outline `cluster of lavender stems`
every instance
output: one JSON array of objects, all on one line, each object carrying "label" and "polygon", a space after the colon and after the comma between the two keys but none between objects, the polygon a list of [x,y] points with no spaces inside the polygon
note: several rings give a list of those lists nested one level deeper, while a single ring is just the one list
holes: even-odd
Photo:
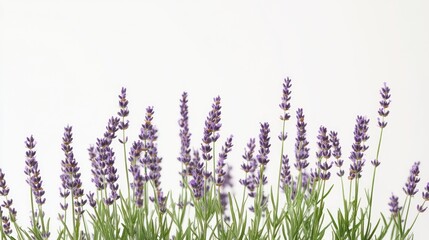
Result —
[{"label": "cluster of lavender stems", "polygon": [[[116,215],[117,200],[121,198],[118,181],[119,175],[115,166],[116,158],[112,145],[118,131],[123,130],[118,140],[123,145],[129,204],[133,203],[138,208],[148,209],[148,200],[152,201],[158,214],[159,228],[163,225],[162,221],[167,211],[167,200],[170,194],[165,195],[161,185],[162,158],[158,153],[158,130],[153,123],[154,108],[150,106],[146,108],[146,114],[137,140],[132,143],[127,153],[126,148],[127,138],[126,131],[129,127],[129,113],[126,87],[122,88],[119,96],[119,110],[116,117],[110,118],[103,136],[97,139],[95,145],[88,148],[92,177],[96,192],[87,192],[86,197],[82,186],[80,169],[73,153],[73,135],[71,126],[65,126],[61,147],[65,157],[61,162],[61,180],[60,195],[62,199],[60,206],[64,213],[58,215],[66,228],[68,208],[71,203],[72,220],[74,233],[68,233],[70,237],[80,236],[79,224],[86,211],[85,206],[87,202],[97,213],[97,204],[101,204],[105,207],[113,206]],[[188,94],[183,92],[180,101],[179,135],[181,142],[178,160],[181,164],[180,177],[180,185],[182,193],[176,205],[182,208],[186,205],[188,189],[193,202],[189,204],[196,209],[197,221],[205,221],[204,234],[208,227],[207,204],[217,200],[221,207],[221,223],[220,232],[224,227],[223,220],[230,220],[226,213],[229,197],[226,187],[233,187],[232,168],[227,160],[233,146],[233,135],[228,136],[216,156],[216,142],[220,139],[221,117],[221,97],[215,97],[205,122],[202,142],[200,148],[191,152],[191,135],[189,127],[188,104]],[[283,127],[278,137],[281,142],[281,151],[278,183],[277,200],[273,199],[273,208],[279,207],[279,190],[285,193],[288,201],[303,201],[295,199],[298,193],[305,198],[322,189],[323,198],[326,183],[331,177],[331,168],[335,165],[338,169],[337,174],[341,179],[343,199],[345,194],[343,179],[344,174],[342,154],[338,133],[320,125],[318,133],[315,168],[308,170],[310,153],[303,108],[298,108],[296,112],[296,124],[297,134],[294,148],[297,176],[293,177],[289,157],[284,151],[284,145],[288,135],[285,130],[286,121],[290,120],[291,78],[285,78],[283,85],[281,101],[279,106],[282,111],[280,117]],[[268,209],[268,198],[263,187],[269,182],[266,171],[270,158],[270,125],[266,122],[260,124],[257,151],[256,139],[251,137],[245,148],[241,168],[245,176],[238,181],[243,187],[243,207],[248,196],[254,200],[249,209],[253,212],[252,227],[259,231],[260,218],[269,215],[272,209]],[[30,135],[25,143],[27,149],[25,165],[26,182],[30,185],[32,209],[31,216],[32,233],[46,240],[50,235],[49,228],[46,224],[42,207],[46,203],[45,193],[36,155],[34,138]],[[349,170],[350,189],[349,202],[356,208],[358,201],[358,184],[363,172],[366,159],[365,153],[368,148],[369,119],[363,116],[357,116],[353,134],[354,140],[349,158],[351,162]],[[411,202],[418,192],[420,162],[415,162],[411,169],[403,190],[406,196],[405,201],[401,204],[399,197],[392,193],[388,203],[391,218],[396,227],[406,228]],[[12,206],[13,200],[8,198],[9,190],[6,184],[5,175],[0,168],[0,195],[3,201],[0,206],[1,233],[11,237],[13,224],[20,239],[24,239],[20,228],[16,224],[16,211]],[[371,220],[371,215],[376,167],[380,166],[379,153],[383,131],[387,124],[386,119],[389,115],[390,89],[385,83],[380,91],[381,96],[378,123],[380,130],[380,138],[375,159],[371,161],[374,169],[370,192],[367,196],[369,209],[367,218]],[[417,205],[418,214],[425,212],[429,201],[429,182],[422,192],[422,200]],[[199,219],[197,209],[202,207],[204,217]],[[355,194],[352,202],[351,197],[353,182]],[[357,208],[355,210],[353,224],[356,224]],[[152,194],[148,188],[148,183],[154,189]],[[393,230],[393,234],[404,234],[400,231]],[[210,160],[213,164],[213,168],[209,169]],[[273,219],[277,219],[277,208]],[[94,221],[96,215],[90,215]],[[415,224],[416,217],[410,228]]]}]

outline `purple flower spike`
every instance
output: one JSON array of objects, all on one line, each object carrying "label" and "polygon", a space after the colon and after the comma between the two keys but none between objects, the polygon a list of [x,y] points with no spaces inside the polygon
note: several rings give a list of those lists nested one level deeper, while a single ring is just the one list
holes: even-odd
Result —
[{"label": "purple flower spike", "polygon": [[344,175],[344,170],[341,169],[342,166],[344,161],[341,158],[342,154],[338,136],[337,132],[331,131],[329,135],[331,144],[333,149],[332,154],[335,158],[336,159],[334,163],[339,168],[339,172],[338,170],[337,174],[340,178],[341,177]]},{"label": "purple flower spike", "polygon": [[2,171],[1,167],[0,169],[0,195],[3,196],[7,196],[9,192],[9,189],[6,184],[6,180],[4,179],[5,175]]},{"label": "purple flower spike", "polygon": [[402,208],[403,207],[399,207],[399,198],[392,194],[392,196],[390,198],[390,202],[388,204],[390,208],[390,212],[391,212],[393,216],[397,216]]},{"label": "purple flower spike", "polygon": [[[4,232],[8,235],[12,234],[12,230],[10,227],[10,221],[15,222],[16,220],[16,216],[17,212],[16,212],[15,208],[12,207],[13,200],[12,199],[8,199],[7,197],[9,193],[9,189],[6,183],[5,176],[4,172],[3,174],[1,167],[0,169],[0,196],[6,197],[6,200],[0,206],[0,215],[2,220],[3,228]],[[8,209],[9,213],[9,217],[5,216],[3,216],[2,207]]]},{"label": "purple flower spike", "polygon": [[111,204],[119,198],[118,190],[120,186],[116,183],[118,179],[117,170],[114,166],[115,160],[115,154],[113,150],[110,146],[114,138],[116,138],[116,133],[119,129],[118,126],[120,122],[120,119],[116,117],[111,117],[108,122],[106,129],[107,131],[104,133],[103,138],[97,139],[96,147],[91,147],[88,149],[91,163],[92,163],[92,169],[91,171],[93,176],[92,181],[95,185],[98,190],[103,190],[109,187],[110,191],[110,195],[104,201],[107,205]]},{"label": "purple flower spike", "polygon": [[[74,157],[73,153],[73,149],[71,145],[73,138],[71,125],[64,128],[63,142],[61,145],[63,152],[64,150],[65,158],[61,163],[61,167],[62,173],[60,177],[62,184],[62,189],[60,189],[60,194],[65,200],[71,192],[75,206],[74,210],[78,216],[82,215],[84,211],[82,207],[86,204],[86,200],[83,200],[84,191],[82,188],[82,183],[80,179],[81,174],[79,172],[80,169],[77,162]],[[60,205],[63,210],[67,209],[68,204],[65,203]]]},{"label": "purple flower spike", "polygon": [[354,133],[354,139],[355,141],[352,146],[353,151],[351,153],[349,158],[350,158],[352,162],[350,168],[349,179],[351,180],[355,178],[360,178],[362,173],[365,160],[363,159],[364,153],[369,147],[364,144],[370,137],[367,135],[369,119],[362,116],[357,116],[356,123]]},{"label": "purple flower spike", "polygon": [[303,109],[299,108],[297,111],[297,129],[298,131],[296,139],[295,150],[296,163],[293,165],[298,169],[296,170],[301,171],[305,169],[309,164],[307,160],[309,156],[309,148],[307,147],[309,143],[306,139],[306,124],[304,121],[305,117],[303,113]]},{"label": "purple flower spike", "polygon": [[291,80],[288,76],[285,80],[284,78],[283,89],[283,94],[281,99],[282,101],[280,105],[279,103],[279,107],[284,111],[283,115],[279,116],[282,121],[286,121],[290,119],[290,115],[288,112],[290,108],[291,90],[290,92],[291,84]]},{"label": "purple flower spike", "polygon": [[417,210],[421,213],[425,212],[426,211],[428,207],[424,207],[423,205],[417,205]]},{"label": "purple flower spike", "polygon": [[[120,109],[118,113],[118,116],[122,118],[122,119],[118,125],[119,129],[124,130],[128,129],[129,125],[129,121],[127,120],[125,123],[124,119],[129,115],[128,102],[127,98],[126,97],[126,88],[123,87],[121,90],[121,94],[117,97],[119,97],[119,105]],[[123,143],[122,141],[121,143]]]},{"label": "purple flower spike", "polygon": [[216,174],[216,184],[219,188],[220,187],[224,185],[226,172],[224,169],[225,163],[225,161],[227,158],[228,153],[231,151],[233,145],[232,142],[233,136],[232,138],[232,134],[226,141],[224,146],[222,146],[222,149],[220,153],[219,154],[219,159],[217,163]]},{"label": "purple flower spike", "polygon": [[221,98],[219,96],[213,99],[214,103],[212,105],[212,110],[210,111],[208,116],[205,122],[204,132],[201,147],[202,157],[205,161],[209,161],[213,158],[212,157],[210,153],[212,149],[210,145],[212,142],[216,142],[220,135],[219,135],[218,131],[219,131],[221,126],[220,122],[221,118],[221,109],[220,102]]},{"label": "purple flower spike", "polygon": [[181,146],[180,155],[178,158],[179,161],[184,164],[185,169],[181,173],[182,177],[189,175],[190,171],[188,167],[189,164],[191,160],[191,156],[190,143],[191,133],[189,132],[188,115],[187,94],[185,91],[182,95],[182,99],[180,101],[180,113],[181,117],[179,121],[180,131],[179,135],[181,140]]},{"label": "purple flower spike", "polygon": [[378,119],[378,124],[380,128],[383,128],[387,126],[387,122],[383,121],[385,120],[383,119],[389,115],[389,110],[387,110],[391,102],[390,97],[390,89],[385,82],[384,85],[380,91],[380,92],[382,99],[380,102],[381,107],[378,111],[379,114],[381,118]]},{"label": "purple flower spike", "polygon": [[287,155],[283,155],[282,157],[281,176],[281,186],[280,186],[283,191],[286,187],[290,187],[291,186],[292,178],[290,170],[289,159]]},{"label": "purple flower spike", "polygon": [[256,157],[256,158],[259,163],[260,164],[265,166],[269,162],[268,155],[270,152],[270,148],[271,144],[268,142],[270,141],[269,132],[270,132],[269,125],[267,122],[260,124],[261,128],[260,129],[259,140],[260,148],[258,153],[259,153]]},{"label": "purple flower spike", "polygon": [[421,180],[418,178],[419,172],[420,174],[419,168],[420,162],[415,162],[410,171],[410,174],[408,178],[404,188],[403,189],[405,193],[409,196],[413,196],[419,191],[415,188],[417,187],[417,183]]},{"label": "purple flower spike", "polygon": [[30,186],[33,194],[35,198],[36,203],[40,206],[44,204],[46,200],[43,196],[44,196],[45,192],[42,186],[42,180],[40,175],[40,171],[38,168],[38,163],[35,157],[36,151],[32,150],[36,147],[36,143],[32,135],[26,140],[25,144],[27,149],[26,154],[26,164],[25,168],[24,173],[28,176],[26,181]]},{"label": "purple flower spike", "polygon": [[318,144],[319,149],[316,153],[316,155],[319,159],[323,158],[327,159],[330,158],[331,154],[331,149],[330,151],[331,146],[328,135],[327,134],[327,129],[323,126],[322,125],[319,129],[318,141],[317,146]]},{"label": "purple flower spike", "polygon": [[192,160],[193,164],[192,179],[189,183],[193,191],[194,195],[194,197],[198,200],[202,198],[204,194],[204,178],[203,174],[204,168],[204,164],[200,159],[199,153],[198,151],[194,151]]},{"label": "purple flower spike", "polygon": [[1,206],[0,208],[0,213],[2,224],[2,229],[5,234],[9,236],[11,233],[12,235],[12,229],[10,225],[10,221],[9,217],[5,216],[3,216],[3,212]]},{"label": "purple flower spike", "polygon": [[246,173],[246,178],[242,179],[239,180],[240,184],[247,188],[249,190],[249,194],[250,198],[255,196],[256,182],[255,172],[257,167],[257,162],[255,156],[254,158],[254,154],[256,146],[256,142],[254,138],[251,138],[245,149],[245,152],[243,156],[242,156],[245,161],[241,166],[242,170]]},{"label": "purple flower spike", "polygon": [[252,138],[247,145],[247,150],[245,147],[245,152],[243,156],[242,156],[245,161],[241,166],[242,169],[245,173],[254,172],[256,168],[256,161],[253,155],[254,155],[255,147],[256,147],[255,140],[256,139]]},{"label": "purple flower spike", "polygon": [[429,201],[429,181],[424,189],[426,191],[422,192],[422,196],[425,201]]}]

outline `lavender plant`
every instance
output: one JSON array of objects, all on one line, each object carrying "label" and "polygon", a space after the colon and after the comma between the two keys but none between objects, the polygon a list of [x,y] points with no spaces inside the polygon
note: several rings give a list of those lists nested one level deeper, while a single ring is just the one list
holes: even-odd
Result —
[{"label": "lavender plant", "polygon": [[[126,87],[121,89],[117,117],[113,116],[108,120],[106,131],[88,148],[89,160],[91,164],[92,188],[88,186],[84,189],[78,160],[74,157],[72,144],[73,140],[72,126],[65,126],[61,146],[64,156],[60,163],[60,211],[57,217],[61,224],[57,232],[57,239],[291,239],[385,239],[409,239],[413,237],[412,230],[419,216],[426,211],[429,200],[429,181],[422,190],[418,188],[420,169],[420,161],[413,164],[403,190],[404,200],[393,192],[387,204],[386,213],[375,216],[373,210],[377,171],[381,163],[379,156],[391,101],[390,89],[385,83],[380,92],[381,98],[377,124],[380,130],[376,154],[373,160],[367,155],[370,121],[367,117],[357,116],[353,133],[354,137],[348,161],[343,157],[339,133],[320,126],[316,140],[317,148],[313,157],[310,150],[303,108],[296,108],[296,135],[293,153],[286,154],[287,135],[286,126],[291,117],[291,78],[285,78],[283,85],[280,106],[282,127],[278,136],[280,147],[277,180],[267,174],[267,168],[275,166],[271,155],[272,147],[271,132],[273,128],[268,122],[260,123],[260,135],[250,138],[242,156],[241,172],[233,173],[229,154],[233,149],[233,135],[228,136],[220,147],[217,143],[221,137],[221,97],[215,97],[205,122],[201,144],[192,150],[188,111],[188,95],[185,91],[180,98],[179,138],[181,144],[177,160],[180,178],[180,191],[177,198],[173,197],[173,193],[165,191],[161,183],[163,159],[158,152],[158,131],[154,119],[155,109],[147,106],[145,118],[134,141],[128,142],[129,113]],[[18,219],[3,172],[0,167],[0,197],[3,201],[0,206],[0,239],[47,239],[52,238],[47,217],[43,209],[46,203],[45,192],[35,150],[36,142],[32,135],[26,140],[25,172],[29,186],[31,210],[29,226],[26,230]],[[341,203],[338,209],[326,209],[327,197],[335,185],[331,182],[338,177],[341,184]],[[118,134],[126,173],[119,173],[116,166],[117,158],[112,143]],[[369,188],[362,186],[361,179],[365,177],[368,166],[372,167],[371,184]],[[233,194],[228,189],[233,188],[235,181],[241,185],[242,196]],[[124,175],[126,179],[126,189],[121,191],[118,181]],[[412,207],[420,190],[423,198],[417,202],[415,215]],[[349,166],[347,174],[343,166]]]}]

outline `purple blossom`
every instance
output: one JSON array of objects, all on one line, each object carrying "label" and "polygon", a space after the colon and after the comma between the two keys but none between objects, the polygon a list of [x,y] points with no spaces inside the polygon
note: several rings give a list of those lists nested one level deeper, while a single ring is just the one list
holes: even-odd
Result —
[{"label": "purple blossom", "polygon": [[[0,170],[0,196],[2,196],[6,198],[6,200],[0,206],[0,215],[2,222],[3,230],[5,234],[9,235],[13,232],[10,226],[10,221],[15,222],[16,220],[16,212],[15,208],[12,208],[12,206],[13,200],[7,198],[9,193],[9,189],[6,183],[5,176],[4,172],[3,174],[1,167]],[[8,209],[9,215],[10,216],[4,216],[3,214],[2,207]]]},{"label": "purple blossom", "polygon": [[417,184],[420,180],[420,178],[418,178],[419,172],[420,172],[419,169],[420,162],[415,162],[412,167],[410,171],[410,174],[405,185],[405,187],[403,187],[404,192],[409,196],[414,196],[418,191],[416,188]]},{"label": "purple blossom", "polygon": [[398,197],[392,194],[392,196],[390,198],[390,202],[388,204],[390,208],[390,211],[393,216],[397,216],[402,208],[403,207],[399,207],[399,200],[398,202],[399,198]]},{"label": "purple blossom", "polygon": [[[288,76],[285,80],[284,78],[283,89],[283,94],[281,100],[282,100],[279,106],[283,111],[284,112],[283,115],[279,116],[282,121],[286,121],[290,119],[290,115],[288,112],[290,108],[291,90],[290,92],[291,84],[291,80]],[[286,136],[279,135],[282,137],[280,139]],[[286,138],[282,139],[284,140]]]},{"label": "purple blossom", "polygon": [[306,168],[309,164],[307,160],[309,156],[309,148],[307,147],[309,143],[306,139],[306,130],[305,128],[307,124],[303,121],[305,117],[303,113],[303,109],[299,108],[297,111],[297,131],[298,131],[296,139],[295,150],[296,163],[294,165],[297,169],[300,172]]},{"label": "purple blossom", "polygon": [[[119,105],[120,109],[118,113],[118,116],[122,118],[120,122],[119,123],[118,127],[120,130],[124,130],[128,129],[129,125],[129,120],[125,121],[125,117],[129,116],[128,101],[126,97],[126,88],[123,87],[121,90],[121,94],[117,97],[119,97]],[[120,143],[124,143],[123,140],[119,139]],[[125,141],[126,143],[127,139],[125,139]]]},{"label": "purple blossom", "polygon": [[382,100],[378,103],[380,103],[381,107],[378,111],[379,114],[381,118],[382,119],[378,118],[378,124],[380,128],[383,128],[387,126],[387,122],[385,122],[384,118],[388,116],[390,111],[388,109],[389,105],[391,102],[390,97],[391,97],[390,93],[390,89],[385,82],[384,85],[380,91],[380,96],[381,94]]},{"label": "purple blossom", "polygon": [[364,144],[370,137],[367,135],[369,119],[362,116],[357,116],[356,123],[354,133],[354,142],[352,146],[353,151],[351,153],[349,158],[350,158],[352,162],[350,166],[350,172],[348,178],[351,180],[355,178],[360,178],[362,173],[365,160],[363,159],[364,153],[369,147]]},{"label": "purple blossom", "polygon": [[199,153],[198,151],[194,151],[192,160],[193,164],[192,178],[190,181],[190,185],[193,191],[194,195],[194,197],[198,200],[203,197],[204,193],[204,178],[203,174],[204,168],[204,164],[200,159]]},{"label": "purple blossom", "polygon": [[9,192],[10,189],[7,187],[5,177],[4,179],[5,175],[4,172],[3,174],[1,167],[0,170],[0,195],[3,196],[7,196]]},{"label": "purple blossom", "polygon": [[270,131],[269,126],[270,125],[266,122],[260,124],[261,128],[260,127],[259,142],[260,147],[258,152],[258,156],[257,154],[256,158],[260,165],[264,165],[265,166],[269,162],[268,155],[270,152],[270,148],[271,144],[269,143],[270,139],[270,137],[268,135]]},{"label": "purple blossom", "polygon": [[429,181],[424,189],[425,191],[422,192],[422,196],[425,201],[429,201]]},{"label": "purple blossom", "polygon": [[217,179],[216,180],[216,184],[219,188],[220,187],[224,185],[226,172],[224,169],[225,163],[225,161],[227,158],[228,153],[231,151],[233,145],[232,142],[233,137],[232,136],[228,137],[226,141],[224,146],[222,146],[222,149],[220,153],[219,154],[219,158],[217,163],[216,174]]},{"label": "purple blossom", "polygon": [[342,155],[341,148],[337,132],[333,131],[331,131],[329,135],[329,138],[333,149],[332,152],[332,156],[334,156],[336,160],[334,161],[335,165],[339,168],[339,172],[338,170],[337,174],[340,178],[341,177],[344,175],[344,170],[342,169],[341,168],[343,164],[344,161],[341,158]]},{"label": "purple blossom", "polygon": [[245,149],[245,152],[243,156],[242,156],[245,161],[241,166],[242,170],[246,173],[246,177],[243,179],[239,180],[240,184],[247,188],[249,190],[249,194],[250,198],[255,196],[254,192],[256,188],[256,180],[255,173],[257,166],[257,162],[255,156],[254,158],[254,154],[256,146],[256,142],[254,138],[251,138]]},{"label": "purple blossom", "polygon": [[426,211],[428,207],[424,207],[424,205],[419,205],[418,203],[417,208],[418,212],[422,213]]},{"label": "purple blossom", "polygon": [[116,139],[116,132],[118,131],[118,127],[120,119],[116,117],[111,117],[108,122],[105,133],[103,138],[99,138],[96,143],[96,147],[91,147],[88,149],[91,163],[92,163],[92,169],[91,171],[93,176],[92,181],[95,185],[98,190],[103,190],[109,187],[110,193],[108,197],[104,201],[106,205],[112,205],[119,197],[118,190],[120,186],[116,183],[118,179],[117,169],[114,167],[115,159],[115,154],[113,150],[110,145],[115,137]]},{"label": "purple blossom", "polygon": [[[65,155],[65,159],[61,161],[61,166],[62,173],[60,177],[62,181],[62,191],[60,188],[60,194],[65,200],[71,192],[72,196],[72,201],[74,201],[75,208],[74,210],[78,216],[82,215],[84,211],[82,207],[86,204],[86,200],[83,200],[82,197],[84,195],[84,191],[82,188],[82,183],[80,179],[81,174],[79,172],[80,169],[77,162],[74,157],[73,153],[73,149],[71,145],[73,138],[71,125],[64,128],[65,131],[62,139],[64,143],[60,144]],[[60,204],[62,209],[66,210],[68,205],[65,202],[64,204]]]},{"label": "purple blossom", "polygon": [[1,206],[0,209],[0,215],[2,223],[2,229],[5,234],[8,235],[12,234],[12,230],[10,225],[10,221],[9,217],[5,216],[3,216],[3,212]]},{"label": "purple blossom", "polygon": [[[180,101],[180,113],[181,117],[179,120],[180,131],[179,135],[181,140],[181,146],[180,155],[178,159],[184,166],[184,168],[180,174],[181,174],[183,178],[187,178],[185,177],[190,174],[190,170],[188,166],[191,160],[191,156],[190,143],[191,133],[189,132],[188,115],[187,94],[188,93],[184,92]],[[183,186],[183,184],[181,181],[181,186]]]},{"label": "purple blossom", "polygon": [[32,150],[35,148],[36,144],[35,140],[34,140],[33,136],[29,136],[31,137],[27,138],[25,144],[27,149],[26,154],[26,162],[25,160],[26,165],[25,168],[24,173],[28,176],[26,181],[29,185],[35,198],[35,201],[39,206],[44,204],[46,200],[43,196],[44,196],[45,192],[42,186],[42,182],[40,174],[40,170],[38,168],[38,163],[35,157],[36,151]]},{"label": "purple blossom", "polygon": [[201,147],[202,154],[202,158],[206,161],[211,161],[212,157],[210,153],[212,149],[210,145],[212,142],[216,142],[220,135],[219,135],[218,131],[220,130],[221,126],[220,122],[221,118],[221,108],[220,104],[221,98],[218,96],[213,99],[214,103],[212,105],[212,109],[209,113],[207,118],[206,118],[203,136]]},{"label": "purple blossom", "polygon": [[129,170],[133,177],[133,181],[131,184],[131,188],[133,189],[134,195],[134,200],[135,202],[137,207],[142,207],[143,205],[143,198],[144,184],[148,181],[148,177],[141,174],[140,167],[141,166],[136,163],[139,163],[141,158],[141,153],[143,149],[143,143],[139,140],[140,141],[135,141],[132,145],[129,155],[130,166]]},{"label": "purple blossom", "polygon": [[92,192],[90,192],[86,195],[89,202],[89,205],[94,208],[96,207],[96,201],[94,197],[94,193]]},{"label": "purple blossom", "polygon": [[[327,180],[331,177],[329,176],[331,175],[329,171],[332,166],[332,162],[328,163],[328,160],[331,156],[331,146],[328,134],[327,135],[327,130],[325,127],[321,126],[319,129],[318,142],[317,144],[319,149],[316,153],[316,155],[319,159],[318,163],[317,164],[318,170],[319,168],[318,177],[322,180]],[[321,159],[326,159],[322,163]]]},{"label": "purple blossom", "polygon": [[282,157],[281,174],[281,189],[285,190],[286,187],[290,187],[292,182],[292,178],[290,170],[289,159],[287,155],[283,155]]}]

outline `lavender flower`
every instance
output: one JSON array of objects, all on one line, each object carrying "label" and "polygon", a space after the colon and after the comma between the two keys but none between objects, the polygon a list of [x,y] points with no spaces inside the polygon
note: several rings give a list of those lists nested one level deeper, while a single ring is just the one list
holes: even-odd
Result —
[{"label": "lavender flower", "polygon": [[[118,117],[119,115],[122,119],[119,123],[118,127],[120,130],[124,130],[128,129],[129,125],[129,122],[128,119],[125,123],[125,116],[126,118],[129,114],[128,105],[128,101],[126,98],[126,88],[123,87],[121,90],[121,94],[117,97],[119,97],[119,105],[120,109],[118,113]],[[125,142],[121,139],[119,139],[120,144]],[[126,143],[127,139],[127,137],[125,140]]]},{"label": "lavender flower", "polygon": [[335,158],[336,159],[334,163],[340,169],[337,173],[338,176],[341,177],[344,175],[344,170],[341,169],[342,166],[344,161],[341,158],[342,153],[341,152],[341,148],[337,132],[331,131],[329,135],[330,141],[333,149],[332,154]]},{"label": "lavender flower", "polygon": [[229,137],[228,137],[226,141],[224,146],[222,146],[222,147],[221,153],[219,153],[219,159],[217,163],[216,173],[217,177],[216,181],[216,185],[219,187],[223,186],[225,180],[224,176],[226,175],[226,171],[224,170],[225,162],[228,153],[230,152],[233,145],[232,142],[232,135]]},{"label": "lavender flower", "polygon": [[0,170],[0,195],[3,196],[7,196],[8,194],[10,189],[8,188],[6,184],[6,180],[4,179],[5,175],[2,171],[1,167]]},{"label": "lavender flower", "polygon": [[140,162],[142,149],[143,149],[143,143],[140,141],[135,141],[132,146],[129,154],[130,168],[129,170],[132,175],[134,180],[131,184],[131,188],[133,189],[134,195],[134,200],[136,204],[137,207],[142,207],[143,205],[143,197],[144,185],[146,181],[147,183],[148,178],[142,175],[140,170],[140,166],[136,163]]},{"label": "lavender flower", "polygon": [[93,176],[92,180],[96,186],[97,190],[103,190],[109,187],[110,191],[110,195],[104,201],[106,205],[110,205],[119,198],[118,189],[120,188],[116,182],[118,179],[117,171],[114,165],[115,159],[114,152],[110,145],[116,136],[120,119],[116,117],[111,117],[108,122],[105,133],[103,138],[97,139],[96,148],[91,147],[88,149],[90,157],[92,164],[92,171]]},{"label": "lavender flower", "polygon": [[403,207],[399,207],[399,203],[398,199],[399,199],[398,197],[392,194],[392,196],[390,198],[390,202],[388,204],[390,207],[390,211],[392,214],[392,216],[397,216],[402,208]]},{"label": "lavender flower", "polygon": [[96,201],[94,197],[94,193],[92,192],[90,192],[86,195],[89,202],[89,205],[94,208],[96,207]]},{"label": "lavender flower", "polygon": [[[318,146],[319,150],[316,152],[316,156],[320,159],[317,165],[319,169],[319,171],[320,179],[324,180],[328,180],[330,177],[330,172],[328,172],[331,167],[332,167],[332,163],[328,163],[328,160],[331,156],[331,146],[328,134],[327,135],[327,130],[325,127],[321,126],[319,129],[318,142]],[[322,158],[326,160],[323,162],[320,161]]]},{"label": "lavender flower", "polygon": [[[62,173],[60,177],[62,181],[62,185],[63,189],[60,193],[61,197],[66,198],[69,194],[71,192],[75,207],[74,211],[77,213],[78,217],[83,214],[83,207],[86,203],[86,200],[81,199],[84,194],[84,190],[82,188],[82,183],[80,179],[81,174],[79,172],[80,168],[78,166],[77,162],[74,157],[73,153],[73,149],[71,145],[73,139],[72,130],[72,126],[68,126],[63,129],[65,130],[63,138],[62,149],[65,154],[65,159],[61,162],[62,168],[61,166]],[[67,209],[67,203],[63,204],[60,204],[62,209],[65,210]]]},{"label": "lavender flower", "polygon": [[284,111],[283,115],[279,116],[282,121],[286,121],[290,119],[290,115],[288,112],[290,108],[291,90],[290,92],[291,84],[291,80],[288,76],[285,80],[284,78],[283,89],[283,94],[281,99],[282,101],[279,105],[280,108]]},{"label": "lavender flower", "polygon": [[422,196],[425,201],[429,201],[429,181],[424,189],[426,191],[422,192]]},{"label": "lavender flower", "polygon": [[417,208],[418,212],[422,213],[426,211],[428,207],[424,207],[423,205],[419,205],[418,203]]},{"label": "lavender flower", "polygon": [[214,102],[212,105],[212,110],[210,111],[208,116],[205,122],[205,126],[204,131],[201,147],[202,154],[202,158],[207,161],[211,161],[212,157],[210,153],[212,149],[210,145],[212,142],[216,142],[220,135],[219,135],[218,131],[219,131],[221,126],[220,121],[221,117],[221,109],[220,102],[221,98],[219,96],[214,98]]},{"label": "lavender flower", "polygon": [[35,198],[35,202],[40,206],[44,204],[46,200],[43,196],[44,196],[45,192],[42,186],[42,182],[40,174],[40,170],[38,168],[38,163],[35,157],[36,151],[32,150],[36,147],[36,143],[32,135],[26,140],[25,144],[28,151],[26,151],[26,162],[25,160],[26,166],[24,172],[27,176],[28,176],[26,181],[29,185]]},{"label": "lavender flower", "polygon": [[420,180],[418,177],[420,170],[419,172],[419,168],[420,162],[415,162],[410,171],[410,174],[408,178],[404,188],[403,189],[407,196],[414,196],[418,191],[416,188],[417,184]]},{"label": "lavender flower", "polygon": [[259,140],[260,148],[258,153],[259,153],[256,157],[256,158],[260,165],[264,165],[265,166],[269,162],[268,155],[270,152],[270,146],[271,146],[269,142],[270,141],[270,137],[268,137],[269,131],[270,133],[269,124],[266,122],[260,124],[261,128],[260,129]]},{"label": "lavender flower", "polygon": [[304,122],[304,118],[303,109],[299,108],[297,111],[297,129],[298,131],[296,139],[295,150],[296,163],[294,165],[297,169],[300,172],[306,168],[309,164],[306,159],[309,157],[309,148],[307,147],[309,143],[306,139],[306,132],[305,128],[307,124]]},{"label": "lavender flower", "polygon": [[[188,166],[191,160],[190,147],[190,141],[191,133],[189,132],[188,117],[187,93],[185,91],[182,95],[182,99],[180,101],[180,113],[181,117],[179,121],[180,131],[179,135],[181,140],[181,146],[180,155],[178,159],[184,166],[184,168],[180,174],[182,175],[183,179],[188,175],[191,173],[189,168]],[[181,185],[183,188],[183,184],[181,181]]]},{"label": "lavender flower", "polygon": [[[6,200],[0,206],[0,215],[2,222],[3,230],[6,235],[10,235],[12,232],[12,230],[10,226],[10,221],[15,222],[16,220],[16,211],[12,206],[13,201],[12,199],[8,199],[7,197],[9,193],[9,189],[6,183],[5,176],[4,172],[3,174],[1,167],[0,169],[0,196],[2,196],[6,198]],[[7,216],[3,215],[2,207],[8,209],[9,215],[10,216]]]},{"label": "lavender flower", "polygon": [[245,152],[243,156],[242,156],[245,161],[241,166],[242,170],[244,171],[246,175],[244,179],[239,180],[240,184],[247,188],[250,191],[248,195],[251,197],[255,197],[256,181],[255,173],[257,166],[257,162],[254,156],[255,146],[256,148],[256,142],[254,138],[251,138],[245,149]]},{"label": "lavender flower", "polygon": [[380,91],[381,97],[382,95],[382,100],[378,103],[380,103],[381,107],[378,111],[379,114],[381,118],[382,119],[378,118],[378,124],[380,128],[384,128],[387,126],[387,122],[383,119],[389,115],[389,110],[387,110],[391,101],[390,98],[390,89],[385,82],[384,85]]},{"label": "lavender flower", "polygon": [[199,199],[203,197],[204,193],[204,178],[203,173],[204,169],[204,164],[200,159],[199,153],[198,151],[194,151],[192,160],[194,168],[193,169],[192,174],[192,178],[190,182],[190,185],[193,191],[195,199],[199,200]]},{"label": "lavender flower", "polygon": [[281,176],[281,189],[285,190],[286,187],[290,187],[292,182],[292,178],[290,170],[289,159],[287,155],[283,155],[282,157]]},{"label": "lavender flower", "polygon": [[10,221],[9,217],[5,216],[3,216],[3,212],[1,206],[0,209],[0,215],[2,223],[2,229],[6,235],[8,235],[12,234],[12,230],[10,225]]},{"label": "lavender flower", "polygon": [[350,158],[352,162],[350,168],[349,179],[351,180],[355,178],[360,178],[363,168],[365,161],[363,158],[364,156],[364,152],[369,148],[364,143],[370,138],[367,134],[369,120],[362,116],[357,116],[356,123],[354,133],[354,139],[355,141],[352,146],[353,151],[351,153],[349,158]]}]

